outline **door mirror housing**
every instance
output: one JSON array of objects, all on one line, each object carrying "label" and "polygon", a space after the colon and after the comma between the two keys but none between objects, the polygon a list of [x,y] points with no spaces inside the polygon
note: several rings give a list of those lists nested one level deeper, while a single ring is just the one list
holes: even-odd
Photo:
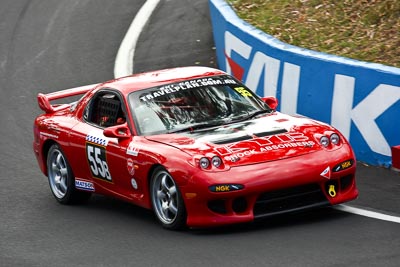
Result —
[{"label": "door mirror housing", "polygon": [[270,96],[268,97],[261,97],[262,101],[264,101],[271,109],[276,110],[276,109],[278,105],[278,99],[274,97]]},{"label": "door mirror housing", "polygon": [[126,122],[125,124],[117,125],[105,128],[103,132],[104,136],[112,138],[116,138],[121,139],[129,138],[131,135],[129,128]]}]

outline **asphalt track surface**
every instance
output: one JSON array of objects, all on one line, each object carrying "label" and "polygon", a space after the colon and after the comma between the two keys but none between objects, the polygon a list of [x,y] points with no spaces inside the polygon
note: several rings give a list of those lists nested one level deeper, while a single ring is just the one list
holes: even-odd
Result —
[{"label": "asphalt track surface", "polygon": [[[31,148],[33,119],[40,112],[36,102],[36,93],[44,93],[112,79],[115,57],[119,46],[132,20],[145,1],[121,0],[117,1],[101,0],[62,1],[52,0],[1,0],[0,5],[0,89],[1,135],[0,236],[0,266],[400,266],[400,224],[366,217],[331,209],[280,217],[258,223],[213,229],[176,232],[162,229],[151,212],[121,201],[96,195],[86,206],[65,206],[57,204],[50,192],[46,178],[40,173]],[[134,61],[134,72],[138,72],[175,66],[196,65],[216,66],[207,0],[161,0],[139,39]],[[400,217],[400,176],[392,171],[359,164],[358,175],[359,199],[348,204],[350,205]]]}]

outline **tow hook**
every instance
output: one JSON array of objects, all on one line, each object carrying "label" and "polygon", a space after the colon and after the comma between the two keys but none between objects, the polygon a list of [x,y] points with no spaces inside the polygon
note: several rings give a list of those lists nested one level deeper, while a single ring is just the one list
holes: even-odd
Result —
[{"label": "tow hook", "polygon": [[335,185],[329,185],[328,193],[332,198],[336,196],[336,194],[337,194],[335,189]]}]

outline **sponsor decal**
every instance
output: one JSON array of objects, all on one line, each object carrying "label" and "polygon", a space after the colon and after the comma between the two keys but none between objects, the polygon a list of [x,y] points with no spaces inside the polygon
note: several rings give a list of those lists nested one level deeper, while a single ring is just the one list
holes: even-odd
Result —
[{"label": "sponsor decal", "polygon": [[336,172],[344,170],[350,168],[352,165],[353,167],[354,160],[350,159],[352,160],[348,160],[341,163],[337,165],[333,168],[333,172]]},{"label": "sponsor decal", "polygon": [[217,184],[219,185],[214,185],[209,187],[209,190],[213,192],[229,192],[243,189],[244,187],[243,185],[239,184]]},{"label": "sponsor decal", "polygon": [[133,176],[135,173],[135,168],[134,163],[132,159],[128,158],[127,161],[127,169],[129,174]]},{"label": "sponsor decal", "polygon": [[235,90],[244,97],[252,97],[252,93],[245,88],[243,87],[237,87],[233,89]]},{"label": "sponsor decal", "polygon": [[325,178],[330,179],[331,177],[331,171],[329,165],[320,175]]},{"label": "sponsor decal", "polygon": [[132,186],[135,190],[138,189],[138,185],[135,179],[133,177],[131,180],[131,184]]},{"label": "sponsor decal", "polygon": [[225,160],[233,162],[237,161],[238,159],[258,153],[265,153],[265,152],[278,150],[290,148],[312,147],[316,144],[302,133],[293,132],[291,133],[285,133],[274,135],[261,137],[234,143],[223,145],[225,146],[214,148],[214,149],[219,155],[223,156]]},{"label": "sponsor decal", "polygon": [[86,180],[75,179],[75,186],[77,189],[89,191],[95,191],[94,184],[92,182],[84,181]]},{"label": "sponsor decal", "polygon": [[127,154],[132,156],[136,156],[134,157],[138,156],[139,150],[140,149],[134,146],[136,144],[133,142],[131,142],[128,147],[126,153]]}]

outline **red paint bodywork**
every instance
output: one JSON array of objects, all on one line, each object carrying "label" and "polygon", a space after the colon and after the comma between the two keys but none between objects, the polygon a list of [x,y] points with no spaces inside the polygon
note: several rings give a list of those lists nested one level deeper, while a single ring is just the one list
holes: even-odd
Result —
[{"label": "red paint bodywork", "polygon": [[[110,128],[103,129],[89,124],[83,119],[83,113],[91,98],[98,91],[108,87],[121,95],[127,107],[127,95],[136,90],[192,79],[227,74],[218,70],[200,67],[187,67],[139,74],[98,84],[38,96],[38,104],[46,113],[37,117],[34,123],[34,137],[33,148],[42,172],[47,175],[46,159],[47,151],[52,143],[59,143],[72,169],[75,177],[93,183],[96,193],[114,196],[146,208],[152,209],[149,193],[149,179],[154,168],[161,165],[172,175],[180,189],[186,209],[188,226],[200,227],[252,221],[254,217],[254,205],[262,193],[275,192],[311,184],[317,185],[325,199],[323,204],[333,205],[356,199],[358,192],[355,183],[355,156],[347,140],[334,127],[306,118],[294,117],[275,112],[254,120],[244,127],[262,128],[263,125],[278,125],[290,130],[286,133],[280,133],[270,136],[252,136],[250,139],[219,144],[215,142],[222,135],[211,132],[199,138],[186,134],[168,134],[148,136],[139,136],[131,111],[127,108],[127,122],[118,129]],[[85,150],[86,136],[90,133],[95,133],[107,139],[107,160],[113,180],[110,182],[92,177]],[[198,162],[200,157],[213,157],[215,154],[223,158],[223,165],[217,168],[200,169]],[[342,141],[337,145],[331,145],[325,148],[319,144],[319,136],[338,133]],[[63,105],[51,105],[49,101],[79,94],[85,94],[77,103]],[[210,190],[210,186],[240,184],[244,189],[215,192]],[[279,210],[275,210],[272,214],[306,208],[313,207],[311,202],[304,206]],[[333,168],[346,161],[352,161],[351,167],[334,172]],[[108,138],[121,130],[126,130],[119,138]],[[335,196],[329,196],[329,187],[335,185]],[[127,153],[133,143],[137,154]],[[229,126],[225,126],[217,132],[225,131],[231,134]],[[130,182],[133,177],[138,182],[135,189]],[[329,177],[321,175],[329,167]]]}]

